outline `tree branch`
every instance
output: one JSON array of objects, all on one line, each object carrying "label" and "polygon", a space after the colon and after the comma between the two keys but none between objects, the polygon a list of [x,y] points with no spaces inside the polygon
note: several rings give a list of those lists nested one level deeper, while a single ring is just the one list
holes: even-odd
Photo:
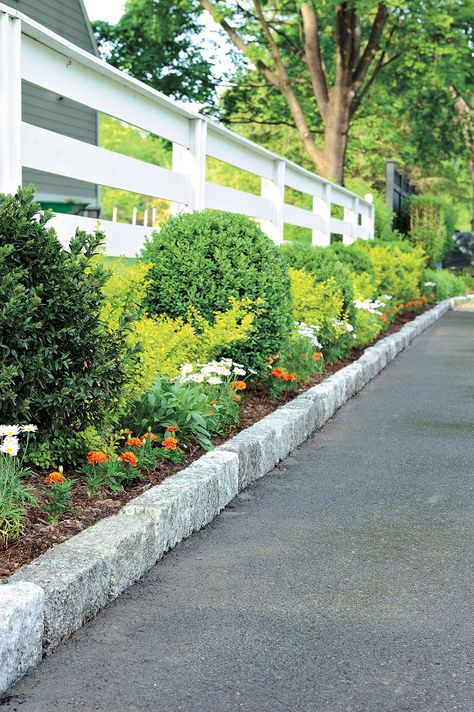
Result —
[{"label": "tree branch", "polygon": [[326,75],[322,58],[319,37],[319,32],[317,14],[310,3],[304,2],[301,6],[300,10],[302,18],[305,37],[305,51],[304,58],[309,69],[313,92],[322,116],[324,114],[329,98]]},{"label": "tree branch", "polygon": [[[234,44],[243,54],[247,56],[249,52],[249,46],[243,39],[237,31],[225,18],[219,19],[215,13],[216,7],[208,0],[199,0],[201,5],[226,32]],[[280,86],[280,81],[278,75],[261,60],[257,60],[255,63],[256,68],[274,85],[278,87]]]},{"label": "tree branch", "polygon": [[351,108],[351,118],[355,115],[363,99],[367,94],[381,70],[396,60],[401,56],[401,53],[394,54],[391,58],[384,62],[385,53],[383,53],[380,58],[371,75],[364,85],[355,96]]},{"label": "tree branch", "polygon": [[368,41],[364,51],[352,75],[353,87],[356,93],[361,86],[364,80],[368,70],[375,56],[379,49],[380,40],[386,23],[388,18],[388,8],[382,1],[378,6],[375,18],[373,23]]}]

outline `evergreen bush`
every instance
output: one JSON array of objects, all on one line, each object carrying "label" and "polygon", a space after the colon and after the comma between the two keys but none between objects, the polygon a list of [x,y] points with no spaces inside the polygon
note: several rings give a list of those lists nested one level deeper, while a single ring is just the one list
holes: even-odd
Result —
[{"label": "evergreen bush", "polygon": [[253,331],[246,338],[230,347],[225,354],[259,372],[265,372],[269,356],[276,354],[285,346],[292,327],[292,318],[290,284],[284,262],[277,248],[253,221],[243,216],[216,211],[205,211],[201,213],[187,213],[169,219],[159,232],[155,232],[144,248],[142,258],[152,265],[147,277],[150,281],[144,302],[149,315],[187,318],[190,307],[196,309],[200,316],[210,323],[214,323],[216,312],[227,312],[230,298],[260,300],[253,324]]},{"label": "evergreen bush", "polygon": [[98,317],[103,300],[102,289],[108,275],[107,271],[90,261],[100,247],[103,236],[99,233],[88,235],[79,231],[71,241],[69,252],[63,249],[53,229],[46,226],[53,213],[39,214],[40,206],[34,200],[34,188],[20,189],[16,195],[0,195],[0,410],[3,422],[32,423],[38,427],[37,442],[31,460],[43,466],[64,462],[73,463],[78,446],[83,445],[80,433],[90,426],[103,427],[118,397],[124,380],[124,369],[128,354],[121,331],[107,329]]}]

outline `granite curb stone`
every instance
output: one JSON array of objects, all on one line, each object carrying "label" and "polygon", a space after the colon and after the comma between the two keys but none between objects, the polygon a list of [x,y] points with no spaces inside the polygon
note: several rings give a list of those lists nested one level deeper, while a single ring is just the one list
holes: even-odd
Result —
[{"label": "granite curb stone", "polygon": [[18,679],[23,676],[30,667],[40,662],[42,654],[44,593],[43,589],[31,583],[18,582],[0,586],[0,692],[5,690]]},{"label": "granite curb stone", "polygon": [[[333,416],[337,409],[359,391],[420,333],[463,299],[452,299],[419,316],[396,333],[382,339],[375,345],[366,349],[360,358],[238,434],[161,484],[153,487],[127,504],[117,515],[104,519],[66,542],[58,545],[15,573],[6,584],[0,585],[0,627],[8,625],[9,634],[0,640],[0,694],[41,657],[41,647],[47,653],[141,576],[173,546],[207,524],[244,488],[267,473]],[[9,656],[10,663],[3,665],[4,656]]]}]

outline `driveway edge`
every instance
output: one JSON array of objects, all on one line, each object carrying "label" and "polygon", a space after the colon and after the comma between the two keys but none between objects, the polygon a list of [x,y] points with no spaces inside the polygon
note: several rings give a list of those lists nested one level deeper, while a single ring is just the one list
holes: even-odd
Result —
[{"label": "driveway edge", "polygon": [[361,357],[205,455],[178,473],[132,500],[117,514],[102,520],[69,540],[54,547],[10,577],[7,583],[0,585],[0,695],[63,640],[68,637],[150,569],[168,550],[210,522],[242,489],[267,474],[282,460],[329,420],[340,406],[358,392],[421,333],[466,297],[458,297],[443,302],[417,317],[398,332],[384,338],[365,350]]}]

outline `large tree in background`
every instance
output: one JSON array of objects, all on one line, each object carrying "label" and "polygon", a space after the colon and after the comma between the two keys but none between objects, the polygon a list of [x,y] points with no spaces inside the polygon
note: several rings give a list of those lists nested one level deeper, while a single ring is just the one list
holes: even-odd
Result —
[{"label": "large tree in background", "polygon": [[[288,115],[287,124],[295,126],[307,155],[321,175],[342,183],[349,132],[357,114],[363,106],[371,89],[387,67],[401,60],[406,53],[418,52],[420,43],[426,41],[425,25],[442,33],[450,31],[450,10],[460,3],[456,0],[422,0],[375,2],[370,0],[293,2],[285,0],[248,0],[242,1],[200,0],[201,5],[210,13],[247,60],[250,74],[242,73],[261,95],[267,93],[272,106],[284,105],[287,110],[274,117],[275,124],[280,123],[282,115]],[[255,73],[259,74],[261,87],[255,79]],[[267,113],[265,101],[262,114]]]},{"label": "large tree in background", "polygon": [[202,28],[200,21],[201,8],[188,0],[127,0],[123,15],[117,23],[112,25],[104,21],[97,21],[93,25],[101,56],[114,66],[174,98],[203,102],[210,102],[215,94],[216,79],[213,75],[212,58],[207,57],[201,52],[200,39]]}]

